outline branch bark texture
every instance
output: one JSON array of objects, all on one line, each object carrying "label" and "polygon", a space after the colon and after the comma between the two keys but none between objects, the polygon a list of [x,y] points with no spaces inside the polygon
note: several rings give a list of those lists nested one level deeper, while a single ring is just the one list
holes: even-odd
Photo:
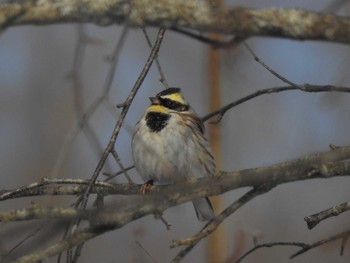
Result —
[{"label": "branch bark texture", "polygon": [[[350,174],[350,163],[345,160],[350,160],[350,146],[338,147],[326,152],[308,155],[297,159],[268,166],[248,169],[230,172],[220,172],[219,176],[193,179],[173,185],[153,186],[149,193],[145,195],[140,194],[140,185],[121,184],[115,185],[109,183],[97,182],[93,186],[91,193],[97,193],[101,195],[137,195],[142,198],[133,209],[135,213],[139,213],[140,217],[152,213],[158,213],[163,211],[170,207],[189,201],[195,198],[207,196],[219,195],[232,190],[245,187],[258,187],[263,191],[264,186],[268,190],[278,185],[296,181],[318,178],[329,178],[339,176],[345,176]],[[56,179],[51,182],[44,179],[44,183],[35,183],[31,185],[14,190],[3,190],[0,196],[0,201],[14,198],[37,195],[77,195],[86,192],[87,181],[80,180],[76,183],[73,179],[70,183],[79,184],[82,186],[71,186],[60,191],[60,181]],[[65,179],[61,183],[67,184],[66,180],[70,181],[70,179]],[[49,186],[48,191],[45,190],[45,186]],[[57,191],[51,190],[57,186]],[[0,216],[0,221],[5,219]],[[146,210],[144,206],[148,206]]]},{"label": "branch bark texture", "polygon": [[[40,25],[63,23],[93,23],[104,26],[115,24],[127,24],[133,27],[144,27],[149,26],[176,29],[194,30],[201,33],[214,32],[226,35],[235,35],[245,38],[253,36],[266,36],[286,38],[301,40],[319,40],[346,43],[350,43],[350,18],[324,13],[319,13],[298,9],[277,8],[261,9],[234,7],[215,7],[205,1],[187,0],[93,0],[80,1],[76,0],[43,0],[39,1],[18,1],[0,5],[0,22],[8,26],[33,24]],[[26,12],[13,18],[14,14],[18,14],[18,10],[24,10],[22,5],[26,5]],[[32,4],[29,8],[28,3]]]},{"label": "branch bark texture", "polygon": [[[41,251],[35,252],[17,260],[17,262],[35,262],[54,255],[74,246],[81,244],[90,239],[109,231],[117,229],[137,219],[150,214],[160,215],[163,211],[172,206],[186,202],[198,197],[220,194],[241,187],[249,187],[258,188],[260,193],[267,192],[277,185],[290,182],[315,178],[328,178],[336,176],[350,175],[350,164],[344,161],[350,159],[350,147],[337,147],[327,152],[305,156],[295,160],[260,168],[248,169],[235,172],[221,172],[220,176],[209,178],[204,178],[180,183],[176,185],[162,186],[155,186],[153,190],[148,194],[141,196],[138,191],[138,201],[134,201],[126,204],[124,208],[119,207],[116,211],[105,211],[83,210],[75,211],[71,209],[56,209],[37,207],[36,206],[26,210],[18,211],[11,211],[0,213],[0,221],[18,221],[32,219],[53,218],[70,220],[76,217],[90,221],[91,226],[58,243],[51,246]],[[232,213],[230,211],[226,216],[224,212],[217,217],[219,218],[223,217],[221,221],[227,216]],[[200,239],[202,234],[199,232],[199,238],[194,237],[194,244]],[[238,206],[234,204],[230,209],[235,209],[241,205],[236,202]],[[123,194],[131,194],[135,195],[136,193],[129,192]],[[24,189],[31,189],[31,187],[24,187]],[[103,185],[97,182],[100,188]]]}]

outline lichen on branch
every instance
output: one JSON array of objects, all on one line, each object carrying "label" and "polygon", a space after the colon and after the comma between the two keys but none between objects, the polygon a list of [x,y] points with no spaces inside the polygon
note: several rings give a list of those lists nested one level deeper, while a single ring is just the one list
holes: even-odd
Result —
[{"label": "lichen on branch", "polygon": [[225,35],[233,35],[245,38],[256,36],[263,36],[285,38],[300,40],[318,40],[342,43],[350,43],[350,18],[327,13],[319,13],[293,8],[275,8],[259,9],[228,6],[216,7],[204,1],[192,0],[97,0],[61,0],[55,1],[49,0],[27,1],[17,1],[12,3],[0,4],[0,23],[8,27],[18,25],[26,25],[30,24],[41,25],[64,23],[92,23],[104,26],[116,24],[127,24],[132,27],[161,27],[176,30],[187,30],[199,33],[206,33],[213,32]]}]

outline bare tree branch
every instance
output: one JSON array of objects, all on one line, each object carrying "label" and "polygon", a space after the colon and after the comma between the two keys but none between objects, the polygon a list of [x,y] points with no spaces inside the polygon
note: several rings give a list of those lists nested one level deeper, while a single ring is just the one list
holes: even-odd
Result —
[{"label": "bare tree branch", "polygon": [[262,248],[269,248],[279,246],[291,246],[300,247],[301,249],[297,251],[297,252],[290,256],[290,260],[291,259],[308,251],[319,246],[326,244],[333,241],[341,239],[341,240],[345,241],[349,238],[350,232],[350,230],[337,234],[328,238],[320,240],[311,244],[308,244],[300,242],[278,242],[266,243],[257,245],[253,248],[244,253],[235,263],[239,263],[243,261],[247,256],[251,254],[255,251]]},{"label": "bare tree branch", "polygon": [[235,7],[215,7],[204,1],[188,0],[165,0],[161,1],[155,0],[106,0],[100,1],[90,0],[80,1],[64,0],[56,1],[44,0],[31,2],[31,7],[21,15],[23,2],[19,1],[0,5],[0,21],[9,25],[24,25],[31,24],[42,25],[60,23],[93,23],[104,26],[115,24],[127,23],[133,27],[143,27],[150,26],[174,29],[181,29],[194,30],[200,32],[215,32],[230,35],[234,34],[244,38],[254,36],[266,36],[286,38],[301,40],[320,40],[344,43],[350,43],[350,18],[338,16],[331,14],[325,14],[297,9],[276,8],[264,9],[259,9]]},{"label": "bare tree branch", "polygon": [[84,216],[80,214],[84,211],[79,212],[79,211],[73,208],[69,208],[45,207],[38,204],[33,204],[31,208],[23,209],[11,210],[3,212],[0,212],[0,222],[4,222],[23,221],[35,219],[48,219],[52,218],[57,219],[63,219],[68,220],[76,218],[79,216],[84,218]]},{"label": "bare tree branch", "polygon": [[273,75],[285,83],[298,89],[303,90],[303,87],[291,81],[279,74],[275,71],[272,69],[262,61],[250,47],[245,41],[244,43],[243,43],[246,48],[253,57],[255,61],[259,63],[261,65]]},{"label": "bare tree branch", "polygon": [[[124,172],[129,182],[129,184],[133,184],[124,167],[120,161],[117,153],[115,149],[115,144],[119,134],[121,128],[127,113],[135,96],[147,74],[153,62],[156,57],[163,39],[165,33],[165,29],[160,28],[157,35],[156,40],[154,44],[146,62],[139,76],[124,103],[119,107],[122,107],[122,110],[115,126],[108,144],[105,148],[99,161],[90,180],[90,182],[83,194],[78,199],[75,206],[84,209],[86,208],[88,200],[91,190],[101,171],[106,162],[109,155],[112,154],[112,155]],[[74,257],[69,262],[76,262],[81,253],[84,243],[80,243],[73,253],[68,253]],[[114,71],[111,76],[107,79],[106,92],[107,94],[110,86],[109,82],[113,77]],[[80,224],[80,217],[74,223],[72,227],[78,229]],[[115,63],[112,63],[112,69],[116,64],[116,60]]]},{"label": "bare tree branch", "polygon": [[[157,55],[155,60],[160,77],[159,79],[161,83],[162,83],[165,88],[169,88],[170,87],[166,80],[165,75],[160,64],[159,60],[158,55]],[[142,29],[142,30],[146,39],[147,43],[150,48],[152,48],[152,44],[147,32],[145,28]]]},{"label": "bare tree branch", "polygon": [[312,85],[308,84],[300,85],[289,80],[282,76],[272,69],[261,60],[249,46],[248,44],[244,42],[245,46],[254,59],[268,71],[273,75],[290,86],[282,87],[278,87],[259,90],[236,101],[229,104],[215,111],[208,114],[202,118],[204,122],[218,114],[217,120],[211,123],[217,123],[221,121],[225,113],[230,109],[236,106],[261,95],[268,94],[276,93],[291,90],[297,90],[307,92],[343,92],[348,93],[350,92],[350,88],[346,87],[341,87],[329,85]]},{"label": "bare tree branch", "polygon": [[[49,218],[55,218],[69,220],[77,218],[90,221],[91,227],[79,231],[62,241],[42,251],[33,253],[40,257],[26,257],[29,258],[39,260],[51,255],[51,256],[73,247],[107,231],[113,230],[119,228],[132,221],[149,214],[154,214],[158,215],[168,208],[191,200],[196,197],[200,197],[220,194],[241,187],[253,187],[259,189],[258,194],[268,191],[277,185],[298,180],[303,180],[315,178],[327,178],[335,176],[341,176],[350,174],[350,164],[344,160],[350,159],[350,147],[337,147],[330,151],[322,153],[310,155],[291,161],[260,168],[248,169],[236,172],[221,172],[220,176],[207,178],[194,179],[174,185],[164,186],[155,186],[148,194],[136,196],[137,201],[127,202],[123,204],[114,211],[109,209],[101,210],[78,210],[71,208],[47,208],[35,205],[31,208],[20,211],[13,211],[3,212],[0,216],[1,220],[14,221],[21,220]],[[219,224],[212,223],[216,220],[220,223],[228,216],[239,208],[241,204],[245,203],[255,196],[255,194],[247,194],[219,215],[207,225],[217,227]],[[184,250],[190,250],[200,239],[204,237],[202,233],[199,233],[200,238],[190,244]],[[209,227],[202,230],[210,232]],[[21,262],[35,262],[34,261],[18,261]]]},{"label": "bare tree branch", "polygon": [[304,243],[300,242],[271,242],[273,243],[269,243],[259,244],[254,247],[246,252],[241,256],[239,258],[235,263],[239,263],[243,261],[247,256],[251,254],[255,251],[262,248],[269,248],[279,246],[294,246],[303,248],[308,247],[308,245]]},{"label": "bare tree branch", "polygon": [[[343,160],[350,159],[350,147],[338,147],[334,150],[318,154],[308,155],[298,159],[269,166],[243,170],[234,172],[220,172],[219,176],[193,179],[173,185],[164,185],[152,186],[150,192],[145,195],[140,194],[140,185],[121,184],[115,185],[109,183],[99,182],[95,182],[96,186],[104,187],[104,194],[138,195],[143,200],[133,206],[135,212],[142,216],[151,213],[159,213],[170,207],[186,202],[198,197],[218,195],[231,190],[243,187],[261,188],[258,191],[269,190],[280,184],[302,180],[317,178],[328,178],[338,176],[350,175],[350,163]],[[85,188],[79,189],[83,193],[88,186],[89,182],[85,179],[83,183]],[[25,192],[25,189],[33,189],[35,184],[26,187],[22,187],[19,192]],[[121,223],[110,221],[107,217],[102,222],[112,224]],[[156,207],[152,210],[148,207],[145,211],[143,206],[149,206]],[[45,190],[41,189],[41,195],[45,194]],[[12,191],[12,198],[16,192]],[[130,203],[126,206],[130,209]],[[141,207],[143,212],[138,211]],[[9,193],[2,193],[6,196]],[[230,214],[225,212],[227,217]],[[62,192],[63,195],[68,192]],[[68,219],[72,218],[69,215]],[[152,201],[154,202],[151,206]]]},{"label": "bare tree branch", "polygon": [[344,202],[344,203],[337,205],[336,206],[325,210],[315,214],[308,216],[307,215],[304,219],[306,222],[309,229],[310,229],[314,228],[317,224],[326,219],[330,217],[337,216],[342,213],[347,211],[350,210],[350,202]]},{"label": "bare tree branch", "polygon": [[34,230],[29,234],[25,237],[13,247],[8,251],[7,250],[6,254],[1,255],[1,261],[6,262],[6,258],[17,249],[23,245],[29,240],[34,237],[42,230],[42,226],[39,227]]},{"label": "bare tree branch", "polygon": [[82,202],[82,207],[86,207],[87,200],[90,190],[97,178],[100,173],[102,168],[104,165],[109,154],[114,151],[115,143],[127,113],[134,98],[149,70],[153,62],[157,55],[165,33],[165,29],[160,29],[158,33],[157,38],[155,42],[148,58],[143,69],[135,83],[126,100],[122,106],[123,108],[119,118],[115,126],[110,140],[102,155],[102,156],[94,172],[89,185],[87,189],[84,194]]},{"label": "bare tree branch", "polygon": [[71,237],[65,239],[61,241],[54,244],[46,249],[39,251],[37,251],[27,255],[20,258],[13,262],[20,263],[30,263],[39,262],[44,259],[58,254],[61,252],[69,249],[88,240],[93,238],[106,231],[107,230],[104,231],[96,229],[89,229],[89,228],[84,231],[80,231],[80,232],[75,234]]},{"label": "bare tree branch", "polygon": [[329,85],[322,85],[305,84],[301,85],[297,85],[297,87],[293,86],[287,86],[270,88],[259,90],[246,96],[228,104],[219,109],[208,114],[201,118],[204,122],[218,114],[218,119],[213,123],[219,122],[228,110],[245,102],[260,96],[263,95],[281,92],[285,91],[296,90],[310,93],[319,92],[339,92],[350,93],[350,87],[344,87]]},{"label": "bare tree branch", "polygon": [[[80,179],[57,179],[43,178],[40,182],[27,185],[16,189],[10,190],[0,190],[0,201],[16,198],[32,196],[41,195],[75,195],[82,194],[86,189],[90,182],[90,180]],[[111,190],[111,188],[117,189],[116,186],[110,183],[100,181],[96,181],[93,186],[93,192],[97,194],[102,194],[109,188],[106,193]],[[125,188],[125,190],[133,192],[131,189],[133,188],[131,184],[130,187]]]},{"label": "bare tree branch", "polygon": [[[350,163],[344,161],[350,159],[350,146],[333,148],[331,151],[308,155],[291,161],[275,164],[270,166],[247,169],[238,171],[228,172],[222,171],[215,177],[208,177],[195,179],[191,178],[190,180],[173,185],[153,185],[149,194],[158,194],[162,196],[168,196],[173,203],[171,206],[189,201],[196,197],[218,195],[228,191],[243,187],[257,187],[268,184],[275,186],[285,183],[316,178],[328,178],[338,176],[345,176],[350,174]],[[0,193],[0,201],[10,199],[21,197],[37,195],[77,195],[85,192],[90,183],[90,180],[74,179],[43,179],[42,182],[32,184],[13,190],[2,190]],[[91,193],[95,193],[103,195],[140,195],[140,185],[128,184],[115,184],[99,181],[95,181],[91,189]]]},{"label": "bare tree branch", "polygon": [[0,31],[4,30],[6,27],[11,25],[26,12],[34,6],[35,4],[34,0],[24,0],[18,5],[12,6],[12,4],[10,3],[0,3],[0,9],[3,7],[7,8],[6,12],[2,14],[0,10],[0,14]]},{"label": "bare tree branch", "polygon": [[350,230],[334,235],[325,239],[319,241],[309,245],[305,246],[301,249],[289,257],[291,258],[291,259],[310,250],[314,248],[330,242],[341,239],[346,241],[349,238],[350,234]]},{"label": "bare tree branch", "polygon": [[97,97],[85,111],[83,109],[82,101],[80,101],[82,96],[81,94],[82,84],[81,75],[80,71],[83,66],[83,62],[85,53],[86,44],[95,42],[87,35],[82,27],[78,27],[78,38],[75,50],[75,54],[73,62],[73,69],[71,74],[73,81],[73,89],[75,93],[75,105],[77,116],[77,120],[67,135],[62,145],[51,173],[53,178],[57,177],[72,144],[76,137],[82,130],[87,129],[87,135],[90,140],[87,141],[94,142],[95,148],[102,152],[102,148],[97,141],[94,130],[91,127],[89,123],[90,119],[93,115],[98,107],[102,104],[103,101],[107,100],[114,76],[121,51],[127,36],[128,28],[129,27],[125,26],[116,44],[116,46],[109,60],[110,62],[110,67],[109,67],[101,96]]},{"label": "bare tree branch", "polygon": [[265,192],[270,190],[272,188],[266,187],[268,188],[262,187],[257,187],[245,194],[240,198],[232,204],[212,220],[205,225],[198,233],[188,238],[181,240],[174,240],[171,245],[171,247],[186,246],[184,249],[182,249],[172,261],[173,263],[180,262],[192,249],[199,241],[208,236],[216,230],[219,225],[230,215],[235,212],[241,207],[245,204],[253,199],[257,196]]},{"label": "bare tree branch", "polygon": [[153,263],[157,263],[156,259],[154,258],[150,252],[146,250],[142,244],[138,241],[135,241],[135,242],[146,254]]}]

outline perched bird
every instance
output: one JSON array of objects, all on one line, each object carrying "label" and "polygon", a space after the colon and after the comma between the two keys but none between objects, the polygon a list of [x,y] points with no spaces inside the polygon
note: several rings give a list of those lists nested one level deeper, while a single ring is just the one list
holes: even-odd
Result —
[{"label": "perched bird", "polygon": [[[135,166],[138,172],[145,181],[150,182],[157,182],[161,184],[171,184],[190,176],[196,177],[209,176],[214,176],[216,172],[215,162],[208,142],[204,136],[204,126],[201,120],[185,100],[181,92],[180,88],[168,88],[159,93],[154,97],[150,97],[151,103],[144,114],[135,126],[132,141],[132,154]],[[205,197],[192,200],[196,212],[197,218],[201,221],[211,220],[214,216],[214,212],[209,199]]]}]

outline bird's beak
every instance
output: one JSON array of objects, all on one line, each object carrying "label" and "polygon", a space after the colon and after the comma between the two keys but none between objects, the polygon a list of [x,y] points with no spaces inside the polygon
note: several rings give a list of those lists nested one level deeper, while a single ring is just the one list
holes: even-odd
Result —
[{"label": "bird's beak", "polygon": [[158,98],[156,97],[149,97],[150,101],[151,101],[152,105],[160,105],[160,102]]}]

